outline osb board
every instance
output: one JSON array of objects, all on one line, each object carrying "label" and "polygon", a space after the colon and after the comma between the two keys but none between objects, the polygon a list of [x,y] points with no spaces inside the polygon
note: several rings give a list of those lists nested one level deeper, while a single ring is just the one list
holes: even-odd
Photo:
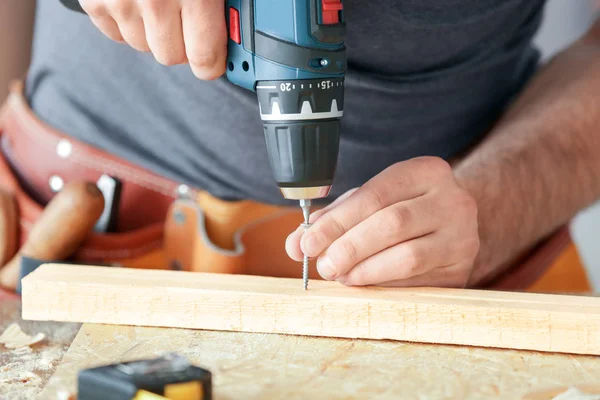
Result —
[{"label": "osb board", "polygon": [[530,392],[560,386],[600,382],[600,357],[578,356],[453,346],[445,346],[379,341],[333,339],[280,335],[100,325],[85,324],[43,392],[42,399],[54,399],[62,393],[75,391],[77,370],[103,364],[158,356],[166,352],[176,352],[187,357],[195,364],[213,371],[215,399],[384,399],[517,399]]},{"label": "osb board", "polygon": [[29,400],[36,399],[55,370],[79,329],[80,324],[70,323],[56,323],[24,321],[21,318],[21,302],[16,298],[3,297],[0,289],[0,331],[0,335],[11,323],[17,323],[27,334],[34,335],[40,332],[46,334],[46,339],[30,348],[18,349],[7,349],[0,343],[0,400]]}]

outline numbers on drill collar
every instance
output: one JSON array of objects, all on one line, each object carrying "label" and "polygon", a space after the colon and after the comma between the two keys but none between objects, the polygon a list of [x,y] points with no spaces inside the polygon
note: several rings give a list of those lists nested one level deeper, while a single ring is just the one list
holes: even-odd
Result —
[{"label": "numbers on drill collar", "polygon": [[315,79],[268,81],[259,81],[256,86],[261,117],[263,121],[288,121],[341,118],[343,114],[343,78],[328,78],[326,79]]},{"label": "numbers on drill collar", "polygon": [[285,83],[281,83],[280,86],[280,90],[283,91],[290,91],[295,90],[295,84],[293,84],[289,82]]},{"label": "numbers on drill collar", "polygon": [[[288,92],[296,90],[296,84],[291,82],[283,82],[279,84],[279,87],[271,85],[258,85],[255,89],[267,89],[271,90],[274,89],[278,89],[283,92]],[[315,84],[317,89],[325,90],[330,89],[336,87],[343,86],[343,81],[338,81],[324,80]],[[306,84],[308,89],[313,89],[313,84]],[[305,84],[300,84],[300,88],[301,90],[305,89]]]},{"label": "numbers on drill collar", "polygon": [[[318,89],[325,90],[337,87],[343,86],[343,81],[338,81],[324,80],[313,85],[312,83],[308,84],[299,84],[301,90],[308,89],[312,89],[315,87]],[[267,90],[278,89],[283,92],[290,92],[296,89],[297,84],[290,82],[280,82],[279,86],[271,85],[260,85],[256,86],[256,89],[261,90]]]}]

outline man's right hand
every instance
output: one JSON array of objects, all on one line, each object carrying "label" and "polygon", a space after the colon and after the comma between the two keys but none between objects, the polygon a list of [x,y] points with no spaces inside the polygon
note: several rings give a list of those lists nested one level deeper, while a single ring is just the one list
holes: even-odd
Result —
[{"label": "man's right hand", "polygon": [[157,61],[164,65],[172,65],[188,63],[197,78],[209,80],[217,78],[225,73],[227,48],[227,34],[223,0],[80,0],[81,5],[98,29],[111,39],[127,44],[141,52],[151,52]]}]

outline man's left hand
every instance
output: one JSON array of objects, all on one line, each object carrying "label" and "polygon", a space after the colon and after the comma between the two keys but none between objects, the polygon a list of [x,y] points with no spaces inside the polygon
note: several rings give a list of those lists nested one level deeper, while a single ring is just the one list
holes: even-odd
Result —
[{"label": "man's left hand", "polygon": [[317,268],[320,275],[327,280],[335,280],[346,285],[466,287],[479,249],[479,241],[476,203],[472,196],[458,184],[448,163],[437,157],[420,157],[392,165],[359,188],[350,191],[325,208],[314,213],[311,217],[312,226],[305,232],[301,226],[287,238],[286,249],[291,258],[301,261],[304,253],[312,258],[318,257]]}]

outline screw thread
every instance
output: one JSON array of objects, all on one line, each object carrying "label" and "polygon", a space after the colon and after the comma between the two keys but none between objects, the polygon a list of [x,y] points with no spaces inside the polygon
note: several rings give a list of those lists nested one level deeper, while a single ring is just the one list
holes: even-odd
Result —
[{"label": "screw thread", "polygon": [[305,255],[304,257],[303,264],[303,286],[304,290],[307,290],[308,286],[308,280],[309,264],[309,260],[308,256]]},{"label": "screw thread", "polygon": [[[303,262],[303,286],[304,290],[307,290],[309,277],[308,278],[309,270],[309,257],[306,255],[304,255]],[[303,223],[302,226],[303,227],[305,232],[312,225],[307,223]]]}]

